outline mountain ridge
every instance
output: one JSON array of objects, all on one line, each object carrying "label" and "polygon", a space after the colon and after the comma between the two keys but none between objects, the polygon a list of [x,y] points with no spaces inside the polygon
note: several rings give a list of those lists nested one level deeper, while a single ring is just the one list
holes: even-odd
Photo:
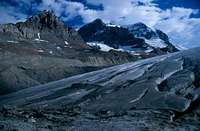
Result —
[{"label": "mountain ridge", "polygon": [[[110,24],[106,24],[100,19],[96,19],[96,20],[81,27],[78,32],[83,38],[86,42],[92,42],[103,43],[114,48],[115,49],[121,49],[125,51],[133,52],[138,50],[138,49],[142,50],[140,52],[148,53],[151,52],[157,54],[157,55],[162,54],[169,52],[175,52],[179,50],[169,42],[169,39],[167,35],[161,31],[157,29],[154,32],[153,30],[142,23],[137,23],[132,25],[126,26],[119,26]],[[129,50],[126,49],[128,48]]]},{"label": "mountain ridge", "polygon": [[70,27],[65,27],[62,21],[58,19],[54,13],[50,11],[43,11],[27,19],[27,21],[14,24],[6,24],[0,25],[0,58],[1,62],[0,71],[0,94],[8,93],[27,88],[31,86],[38,85],[68,77],[77,74],[92,71],[113,65],[125,63],[130,61],[134,61],[141,58],[134,56],[125,52],[119,52],[115,51],[103,52],[92,48],[86,44],[77,31],[76,31]]}]

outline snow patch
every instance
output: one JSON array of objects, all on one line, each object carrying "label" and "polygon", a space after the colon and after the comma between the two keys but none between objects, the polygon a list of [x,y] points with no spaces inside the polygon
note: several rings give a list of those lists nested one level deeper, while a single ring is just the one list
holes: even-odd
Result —
[{"label": "snow patch", "polygon": [[69,45],[70,44],[66,41],[65,40],[65,45]]},{"label": "snow patch", "polygon": [[53,51],[49,51],[50,54],[53,54]]},{"label": "snow patch", "polygon": [[35,41],[42,42],[47,42],[49,41],[43,40],[36,38]]},{"label": "snow patch", "polygon": [[40,37],[40,33],[36,34],[38,35],[38,39],[42,38]]},{"label": "snow patch", "polygon": [[56,48],[57,50],[61,50],[61,47],[57,46]]},{"label": "snow patch", "polygon": [[17,41],[6,41],[9,43],[20,43]]},{"label": "snow patch", "polygon": [[43,53],[45,51],[41,49],[40,49],[36,51],[39,51],[37,52]]},{"label": "snow patch", "polygon": [[112,24],[108,24],[105,26],[112,27],[116,27],[120,28],[122,26]]},{"label": "snow patch", "polygon": [[140,54],[141,52],[148,53],[154,50],[151,48],[150,48],[147,50],[145,50],[141,48],[134,48],[131,46],[120,46],[118,47],[120,48],[116,49],[105,44],[101,42],[87,42],[88,45],[92,47],[95,47],[102,51],[107,52],[111,50],[113,50],[118,51],[131,53],[131,54],[136,56],[140,56],[142,54]]},{"label": "snow patch", "polygon": [[37,33],[38,37],[39,38],[34,39],[35,41],[42,42],[47,42],[49,41],[43,40],[41,39],[40,34],[41,33]]},{"label": "snow patch", "polygon": [[117,50],[115,49],[114,48],[100,42],[87,42],[88,45],[94,47],[100,48],[101,51],[107,52],[111,50]]},{"label": "snow patch", "polygon": [[149,40],[145,39],[145,43],[146,43],[151,46],[157,48],[163,48],[167,47],[167,43],[166,45],[165,42],[163,40],[156,38],[154,38]]}]

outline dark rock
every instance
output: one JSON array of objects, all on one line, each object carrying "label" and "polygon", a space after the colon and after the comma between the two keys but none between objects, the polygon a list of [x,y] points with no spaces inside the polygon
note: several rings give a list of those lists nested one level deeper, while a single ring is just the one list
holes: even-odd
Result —
[{"label": "dark rock", "polygon": [[79,29],[79,33],[83,38],[86,42],[92,42],[94,41],[103,42],[108,45],[114,48],[118,49],[120,45],[122,46],[126,46],[131,45],[135,47],[138,47],[145,48],[145,44],[144,40],[139,38],[135,38],[133,34],[128,31],[129,30],[125,28],[113,27],[106,26],[106,24],[101,21],[103,20],[98,19],[94,21],[88,24],[87,24]]},{"label": "dark rock", "polygon": [[[143,52],[147,54],[149,54],[144,51],[148,51],[146,50],[150,49],[154,50],[150,53],[152,54],[156,54],[157,55],[164,54],[168,52],[174,52],[178,51],[175,46],[174,46],[170,43],[167,35],[161,31],[159,30],[153,31],[153,30],[142,23],[137,23],[133,25],[121,27],[115,26],[110,26],[105,24],[102,20],[98,19],[80,28],[78,32],[83,38],[85,42],[98,42],[103,43],[107,45],[116,49],[122,48],[126,51],[130,51]],[[160,42],[156,44],[164,44],[167,46],[165,47],[160,47],[155,46],[155,47],[148,43],[145,43],[145,39],[148,40],[152,40],[156,39],[161,41]],[[127,49],[127,46],[129,46],[129,49]]]},{"label": "dark rock", "polygon": [[128,27],[129,31],[134,34],[135,37],[143,37],[147,39],[151,39],[152,37],[156,37],[156,33],[151,29],[144,24],[142,23],[136,23],[136,24],[129,26]]}]

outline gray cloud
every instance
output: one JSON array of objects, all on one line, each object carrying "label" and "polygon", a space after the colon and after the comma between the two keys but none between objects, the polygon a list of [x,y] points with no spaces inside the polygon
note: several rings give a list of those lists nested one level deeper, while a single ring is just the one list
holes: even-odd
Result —
[{"label": "gray cloud", "polygon": [[[200,46],[198,40],[200,37],[200,18],[190,18],[191,15],[198,13],[199,10],[192,9],[180,7],[174,7],[170,9],[164,10],[161,9],[156,5],[152,2],[154,0],[123,0],[123,2],[120,0],[87,0],[87,3],[97,5],[102,4],[105,10],[99,10],[91,9],[82,3],[78,2],[74,2],[63,0],[42,0],[41,3],[36,6],[34,10],[39,10],[50,9],[54,11],[57,16],[61,17],[63,21],[67,21],[72,20],[78,16],[82,17],[84,23],[90,22],[97,18],[101,18],[106,23],[112,22],[114,24],[122,25],[126,25],[133,24],[137,22],[142,22],[149,26],[153,28],[157,28],[162,30],[168,34],[174,44],[185,47],[191,47]],[[14,7],[10,6],[6,7],[0,5],[0,14],[3,19],[0,19],[0,23],[14,22],[25,19],[27,16],[27,14],[20,10]],[[29,6],[33,6],[32,4],[32,0],[28,1],[24,0],[15,0],[16,2],[20,2],[25,5]],[[142,2],[144,4],[138,4],[138,2]]]}]

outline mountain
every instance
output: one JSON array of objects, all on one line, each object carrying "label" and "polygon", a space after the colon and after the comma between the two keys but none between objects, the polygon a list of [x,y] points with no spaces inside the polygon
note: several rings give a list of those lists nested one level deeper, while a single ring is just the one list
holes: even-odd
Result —
[{"label": "mountain", "polygon": [[[26,89],[8,95],[0,96],[0,105],[3,106],[1,115],[4,126],[13,127],[20,129],[42,129],[46,127],[50,130],[56,130],[67,129],[72,131],[81,129],[82,130],[96,131],[107,130],[134,130],[138,131],[143,130],[180,130],[195,130],[200,128],[199,122],[200,116],[200,52],[200,48],[196,48],[185,51],[155,57],[147,59],[115,66],[92,72],[74,76],[65,79]],[[12,118],[12,122],[8,121]],[[26,125],[26,127],[22,126],[19,125]]]},{"label": "mountain", "polygon": [[82,39],[78,34],[76,31],[69,27],[65,27],[63,22],[58,19],[53,12],[49,11],[44,11],[39,13],[39,14],[29,18],[24,22],[20,22],[16,24],[8,24],[0,25],[0,41],[6,42],[4,41],[13,41],[13,43],[16,41],[25,41],[40,42],[59,43],[63,45],[65,45],[65,43],[70,43],[71,46],[79,48],[83,47],[87,47]]},{"label": "mountain", "polygon": [[125,27],[137,38],[143,38],[147,44],[155,48],[158,48],[165,52],[174,52],[178,51],[178,49],[170,43],[168,36],[163,32],[161,30],[155,29],[155,31],[150,28],[144,24],[142,23],[138,23],[131,25]]},{"label": "mountain", "polygon": [[80,28],[78,32],[89,45],[92,46],[96,45],[100,47],[100,49],[106,45],[110,47],[110,49],[121,51],[125,51],[130,52],[133,54],[145,54],[147,55],[152,54],[157,55],[164,54],[168,52],[174,52],[178,51],[169,41],[168,37],[166,34],[159,30],[154,31],[142,23],[137,23],[133,25],[127,26],[122,27],[110,24],[105,24],[101,19],[97,19],[92,22]]},{"label": "mountain", "polygon": [[118,64],[120,64],[141,59],[141,57],[137,56],[133,56],[125,52],[115,52],[117,51],[104,52],[94,49],[87,45],[77,31],[70,27],[66,27],[62,21],[60,21],[58,17],[56,17],[54,13],[50,11],[43,11],[29,18],[25,22],[21,22],[14,24],[4,24],[0,25],[0,61],[1,59],[0,68],[0,94],[8,93],[29,87],[42,84],[53,81],[68,77],[73,75],[87,72]]},{"label": "mountain", "polygon": [[200,130],[200,124],[200,48],[196,48],[179,52],[170,42],[168,36],[160,30],[150,28],[142,23],[138,23],[123,27],[111,24],[105,24],[102,20],[98,19],[81,27],[78,32],[72,28],[67,26],[51,11],[42,11],[23,22],[12,24],[0,24],[0,130],[60,130],[75,131],[79,130],[96,131],[109,130],[121,131],[132,130],[136,131],[147,130],[165,131],[176,130]]}]

